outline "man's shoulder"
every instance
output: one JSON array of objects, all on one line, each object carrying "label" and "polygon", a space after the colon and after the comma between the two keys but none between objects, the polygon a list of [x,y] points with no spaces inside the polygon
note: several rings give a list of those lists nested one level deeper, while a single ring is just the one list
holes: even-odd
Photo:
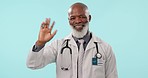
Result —
[{"label": "man's shoulder", "polygon": [[102,49],[105,55],[106,53],[106,55],[110,54],[112,48],[110,44],[109,44],[105,41],[98,37],[94,35],[94,38],[98,41],[99,45]]},{"label": "man's shoulder", "polygon": [[93,34],[93,36],[92,36],[94,39],[96,41],[100,44],[104,46],[105,47],[110,46],[108,43],[99,37]]}]

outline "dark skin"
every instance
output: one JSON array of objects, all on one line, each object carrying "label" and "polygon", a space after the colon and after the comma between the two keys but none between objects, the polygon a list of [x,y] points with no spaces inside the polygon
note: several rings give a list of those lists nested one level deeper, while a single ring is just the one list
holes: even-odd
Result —
[{"label": "dark skin", "polygon": [[46,21],[44,22],[42,22],[40,29],[40,30],[37,42],[36,41],[36,45],[41,46],[42,46],[52,39],[55,35],[57,31],[56,29],[52,34],[51,32],[55,22],[53,22],[51,26],[49,26],[50,24],[50,18],[46,18]]},{"label": "dark skin", "polygon": [[[91,19],[91,17],[87,11],[86,12],[87,8],[82,4],[76,4],[78,3],[74,4],[70,7],[70,9],[68,13],[69,24],[75,29],[79,32],[82,30],[86,23],[88,23]],[[54,37],[57,31],[56,29],[52,34],[51,32],[55,22],[53,22],[51,26],[49,26],[50,24],[50,19],[48,18],[46,18],[45,22],[42,22],[39,34],[38,39],[36,42],[36,45],[41,46],[43,46],[44,45]]]},{"label": "dark skin", "polygon": [[72,6],[69,10],[68,17],[69,15],[68,21],[69,19],[69,23],[75,30],[79,31],[78,32],[82,30],[86,23],[88,23],[91,19],[91,15],[88,15],[90,14],[86,11],[87,9],[88,8],[82,5],[84,4],[76,4],[72,5]]}]

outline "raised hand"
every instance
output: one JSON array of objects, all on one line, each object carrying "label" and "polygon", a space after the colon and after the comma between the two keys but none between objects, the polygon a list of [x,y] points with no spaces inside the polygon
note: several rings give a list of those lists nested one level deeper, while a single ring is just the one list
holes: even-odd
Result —
[{"label": "raised hand", "polygon": [[51,40],[55,35],[57,31],[56,29],[52,34],[51,32],[53,27],[55,23],[54,21],[51,26],[49,26],[50,24],[50,18],[46,18],[46,21],[44,22],[42,22],[40,29],[40,30],[37,42],[35,43],[40,46],[45,44],[47,42]]}]

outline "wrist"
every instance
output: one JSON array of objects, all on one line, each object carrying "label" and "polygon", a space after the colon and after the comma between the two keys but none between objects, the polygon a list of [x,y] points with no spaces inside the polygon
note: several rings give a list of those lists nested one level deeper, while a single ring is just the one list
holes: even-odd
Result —
[{"label": "wrist", "polygon": [[37,40],[36,43],[36,45],[41,46],[45,45],[47,43],[42,41]]}]

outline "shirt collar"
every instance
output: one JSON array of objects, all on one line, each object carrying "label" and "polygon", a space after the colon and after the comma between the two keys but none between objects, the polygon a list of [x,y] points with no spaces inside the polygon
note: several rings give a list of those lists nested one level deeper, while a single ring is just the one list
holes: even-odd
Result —
[{"label": "shirt collar", "polygon": [[88,31],[86,35],[82,38],[77,38],[73,36],[72,36],[77,43],[79,41],[77,40],[83,39],[85,41],[83,42],[87,44],[91,38],[91,33]]}]

